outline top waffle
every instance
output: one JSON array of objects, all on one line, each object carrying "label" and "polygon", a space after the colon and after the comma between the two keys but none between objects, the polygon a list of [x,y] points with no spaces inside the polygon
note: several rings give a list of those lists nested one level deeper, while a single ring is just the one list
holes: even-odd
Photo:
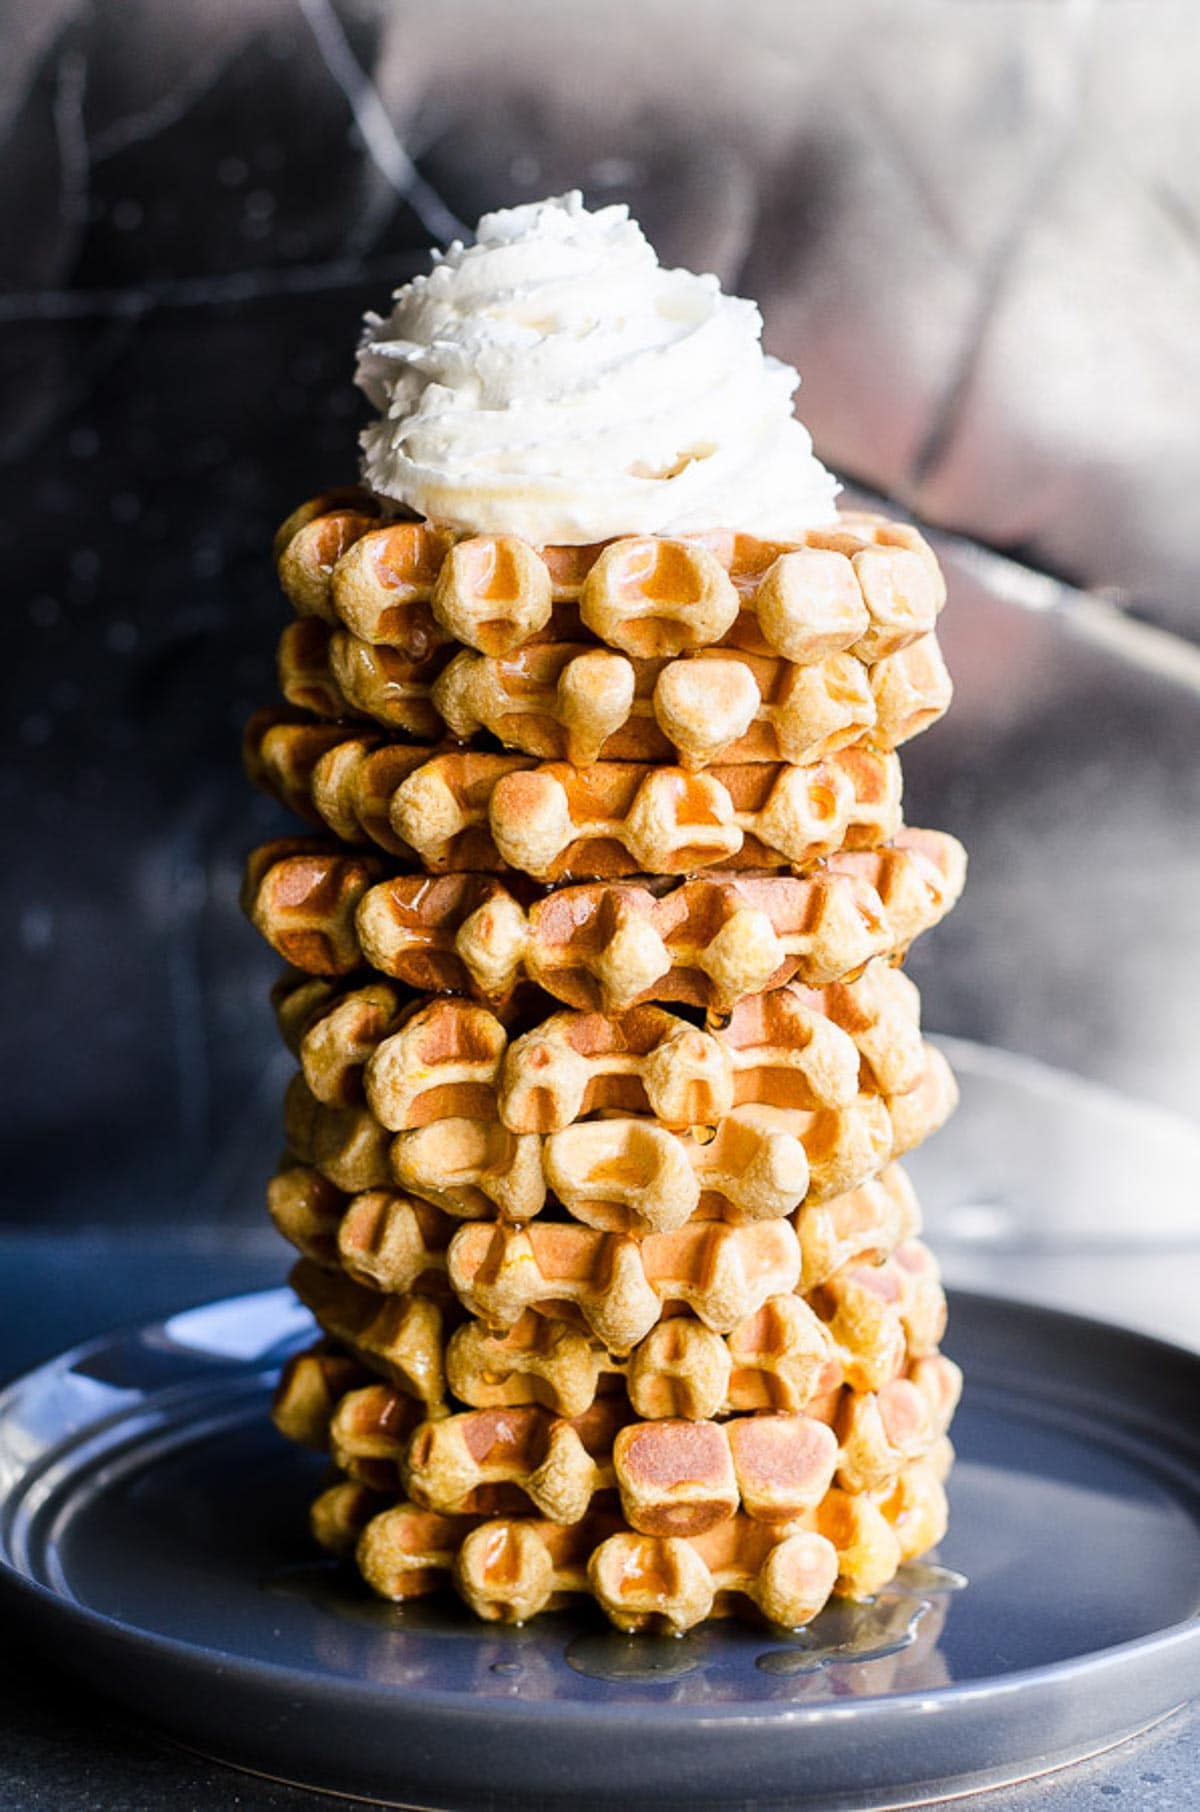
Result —
[{"label": "top waffle", "polygon": [[667,657],[720,646],[805,664],[845,651],[869,664],[899,651],[933,629],[946,591],[932,550],[914,529],[867,514],[846,513],[829,529],[811,530],[795,543],[771,543],[726,530],[689,538],[628,537],[599,546],[535,548],[513,536],[458,536],[426,522],[381,521],[376,502],[360,492],[342,490],[302,505],[280,528],[275,551],[281,584],[297,612],[343,626],[364,642],[396,649],[409,661],[424,661],[440,646],[454,641],[487,656],[505,655],[536,638],[560,642],[596,641],[636,659]]}]

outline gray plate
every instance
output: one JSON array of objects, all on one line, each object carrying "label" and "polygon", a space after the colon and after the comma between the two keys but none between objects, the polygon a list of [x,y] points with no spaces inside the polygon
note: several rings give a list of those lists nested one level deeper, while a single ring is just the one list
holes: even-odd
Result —
[{"label": "gray plate", "polygon": [[0,1396],[0,1589],[6,1606],[57,1659],[187,1743],[234,1764],[285,1779],[405,1805],[465,1808],[630,1803],[663,1806],[885,1806],[1026,1776],[1097,1751],[1161,1717],[1200,1689],[1200,1358],[1136,1335],[1050,1312],[964,1294],[953,1302],[951,1349],[970,1374],[957,1424],[951,1531],[934,1564],[915,1567],[869,1605],[832,1607],[804,1634],[719,1624],[680,1640],[619,1637],[591,1611],[543,1618],[522,1631],[480,1627],[452,1602],[420,1601],[403,1610],[373,1602],[348,1571],[312,1557],[303,1514],[322,1465],[286,1445],[265,1422],[266,1398],[280,1358],[312,1330],[287,1291],[276,1290],[202,1307],[132,1333],[102,1339],[41,1367]]}]

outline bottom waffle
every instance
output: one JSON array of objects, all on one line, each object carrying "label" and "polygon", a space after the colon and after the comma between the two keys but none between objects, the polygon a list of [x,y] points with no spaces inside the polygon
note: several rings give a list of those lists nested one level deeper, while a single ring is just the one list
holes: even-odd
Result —
[{"label": "bottom waffle", "polygon": [[312,1506],[311,1523],[316,1539],[331,1553],[352,1555],[365,1581],[380,1596],[398,1602],[452,1584],[476,1615],[485,1620],[518,1623],[581,1596],[591,1596],[618,1629],[683,1632],[711,1617],[751,1608],[772,1623],[793,1629],[809,1622],[835,1593],[859,1599],[883,1589],[901,1565],[934,1547],[946,1530],[946,1502],[942,1481],[949,1454],[944,1451],[908,1467],[882,1492],[850,1494],[835,1487],[800,1521],[774,1525],[740,1513],[696,1536],[650,1535],[633,1530],[616,1515],[599,1510],[568,1526],[537,1517],[480,1517],[441,1514],[344,1478],[326,1489]]}]

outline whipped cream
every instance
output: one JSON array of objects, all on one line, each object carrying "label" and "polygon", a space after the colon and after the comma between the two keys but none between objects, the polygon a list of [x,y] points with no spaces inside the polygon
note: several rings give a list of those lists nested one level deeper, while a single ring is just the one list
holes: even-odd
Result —
[{"label": "whipped cream", "polygon": [[715,276],[664,269],[624,204],[589,212],[576,193],[483,216],[471,247],[455,241],[428,272],[396,291],[388,318],[367,315],[355,379],[380,414],[361,436],[363,479],[377,495],[467,532],[516,534],[535,544],[593,542],[620,535],[731,529],[783,540],[835,519],[837,483],[814,456],[809,434],[790,409],[799,374],[761,351],[762,316],[753,302],[724,295]]}]

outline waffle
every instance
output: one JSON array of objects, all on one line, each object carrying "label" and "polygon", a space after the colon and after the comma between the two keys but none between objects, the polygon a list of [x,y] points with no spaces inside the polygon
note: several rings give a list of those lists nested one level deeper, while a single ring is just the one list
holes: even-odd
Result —
[{"label": "waffle", "polygon": [[622,655],[577,644],[534,644],[509,657],[487,657],[464,650],[439,674],[432,699],[449,733],[461,741],[487,730],[507,747],[546,760],[583,765],[599,760],[676,762],[690,770],[718,763],[818,761],[867,735],[879,748],[895,748],[937,720],[949,705],[952,688],[934,636],[928,636],[869,668],[851,654],[837,653],[805,667],[776,657],[712,651],[671,661],[632,661]]},{"label": "waffle", "polygon": [[584,643],[535,642],[508,656],[485,656],[464,648],[447,663],[448,647],[419,662],[312,618],[299,618],[284,629],[277,656],[280,691],[289,704],[322,718],[341,719],[359,716],[423,739],[447,734],[464,742],[487,730],[507,748],[543,759],[585,765],[600,759],[677,762],[690,769],[721,762],[812,762],[866,736],[881,748],[896,748],[937,720],[951,703],[952,687],[935,635],[928,635],[868,667],[854,655],[838,652],[805,666],[778,657],[714,650],[675,660],[638,660]]},{"label": "waffle", "polygon": [[[384,1188],[348,1196],[311,1168],[291,1163],[280,1170],[268,1185],[268,1205],[277,1229],[308,1259],[370,1288],[392,1294],[442,1295],[447,1291],[447,1252],[459,1222],[425,1203]],[[799,1210],[791,1220],[800,1248],[800,1287],[813,1291],[850,1264],[881,1264],[919,1232],[920,1214],[910,1186],[897,1165],[878,1178],[831,1201]],[[632,1362],[632,1385],[643,1416],[716,1414],[728,1389],[730,1365],[723,1346],[716,1353],[701,1324],[673,1317],[659,1341],[648,1335]],[[453,1393],[481,1406],[518,1400],[504,1394],[494,1399],[477,1395],[488,1360],[481,1348],[476,1350],[471,1378],[449,1379]],[[599,1375],[588,1354],[575,1354],[587,1379],[590,1403]],[[501,1371],[512,1370],[515,1359],[512,1352],[490,1355]],[[709,1409],[673,1408],[671,1392],[678,1389],[680,1404],[712,1403]],[[554,1362],[565,1360],[561,1341],[552,1342]],[[558,1401],[565,1384],[553,1385],[551,1400]],[[827,1343],[818,1346],[821,1365],[827,1356]],[[520,1317],[527,1332],[529,1316]]]},{"label": "waffle", "polygon": [[346,975],[363,963],[355,912],[366,892],[383,878],[384,863],[377,857],[343,851],[340,847],[313,839],[284,839],[265,844],[253,851],[246,863],[241,896],[244,913],[269,944],[295,968],[316,975]]},{"label": "waffle", "polygon": [[393,1183],[390,1161],[391,1137],[365,1107],[351,1106],[335,1110],[319,1102],[312,1094],[300,1073],[290,1083],[284,1099],[284,1130],[289,1150],[338,1189],[352,1194],[387,1187]]},{"label": "waffle", "polygon": [[501,1334],[470,1318],[452,1333],[445,1351],[446,1378],[451,1394],[460,1401],[478,1409],[537,1403],[570,1420],[584,1413],[598,1397],[619,1389],[624,1362],[610,1354],[590,1333],[570,1320],[542,1316],[529,1311],[510,1329]]},{"label": "waffle", "polygon": [[288,704],[318,717],[338,720],[365,716],[388,728],[424,739],[437,739],[446,733],[443,717],[433,697],[434,684],[451,651],[448,647],[423,660],[413,661],[394,650],[367,644],[343,629],[332,629],[317,618],[300,618],[287,625],[278,644],[276,667],[280,693]]},{"label": "waffle", "polygon": [[446,1116],[496,1118],[514,1132],[558,1132],[590,1114],[611,1110],[652,1114],[667,1127],[714,1126],[736,1106],[753,1103],[810,1109],[848,1107],[862,1081],[883,1094],[900,1094],[918,1085],[924,1069],[917,990],[900,971],[874,961],[854,980],[811,991],[794,984],[745,1000],[706,1030],[659,1007],[644,1006],[616,1015],[558,1012],[514,1038],[495,1011],[462,999],[417,997],[379,978],[347,989],[322,979],[285,979],[273,996],[280,1028],[316,1099],[337,1107],[367,1098],[375,1115],[391,1131],[406,1131]]},{"label": "waffle", "polygon": [[252,779],[290,808],[352,844],[368,841],[419,861],[431,872],[516,869],[546,883],[574,875],[678,874],[736,862],[742,868],[809,865],[842,848],[874,848],[900,828],[900,771],[897,757],[860,743],[813,764],[752,763],[710,768],[701,773],[637,762],[601,762],[584,769],[519,756],[398,746],[375,732],[351,734],[345,726],[299,721],[271,712],[258,714],[246,731],[246,766]]},{"label": "waffle", "polygon": [[729,1419],[659,1417],[634,1421],[623,1397],[593,1394],[583,1410],[569,1418],[542,1404],[502,1405],[427,1418],[414,1398],[370,1377],[348,1356],[319,1345],[287,1362],[276,1391],[273,1415],[279,1430],[298,1443],[329,1451],[336,1465],[350,1477],[380,1491],[405,1491],[417,1504],[449,1514],[498,1514],[532,1509],[554,1521],[575,1522],[591,1507],[596,1494],[617,1489],[626,1521],[643,1533],[694,1534],[742,1510],[759,1520],[792,1522],[817,1505],[834,1482],[847,1492],[881,1491],[917,1458],[936,1461],[961,1391],[961,1373],[938,1352],[909,1364],[907,1373],[887,1380],[875,1391],[836,1390],[809,1396],[804,1410],[743,1415]]},{"label": "waffle", "polygon": [[801,1277],[803,1291],[814,1290],[852,1262],[880,1263],[899,1245],[917,1236],[921,1229],[921,1214],[913,1188],[901,1167],[893,1163],[878,1175],[858,1187],[821,1202],[810,1203],[795,1214],[794,1222],[801,1246]]},{"label": "waffle", "polygon": [[598,1496],[611,1497],[614,1487],[613,1445],[629,1410],[617,1399],[600,1399],[580,1417],[568,1422],[539,1407],[476,1410],[421,1425],[409,1445],[402,1470],[404,1487],[412,1500],[435,1509],[503,1514],[515,1497],[518,1514],[531,1510],[555,1523],[575,1523],[585,1516]]},{"label": "waffle", "polygon": [[285,976],[273,989],[271,997],[279,1029],[286,1045],[300,1060],[307,1082],[318,1099],[331,1106],[347,1106],[363,1100],[362,1068],[382,1041],[396,1029],[413,1000],[411,993],[386,980],[373,980],[348,990],[325,978]]},{"label": "waffle", "polygon": [[920,1081],[900,1096],[861,1092],[845,1107],[809,1110],[757,1104],[735,1106],[716,1127],[677,1132],[646,1116],[606,1114],[546,1135],[513,1133],[498,1121],[464,1116],[434,1120],[393,1136],[366,1106],[328,1107],[313,1095],[302,1073],[292,1080],[285,1101],[285,1131],[294,1156],[347,1192],[396,1187],[460,1218],[526,1222],[540,1215],[551,1195],[577,1220],[606,1232],[667,1232],[694,1218],[762,1222],[854,1189],[942,1125],[958,1100],[952,1073],[936,1047],[923,1045]]},{"label": "waffle", "polygon": [[[424,1508],[455,1515],[537,1514],[559,1524],[579,1522],[602,1494],[618,1493],[622,1515],[634,1531],[662,1535],[696,1535],[743,1512],[757,1521],[795,1523],[817,1507],[848,1464],[830,1424],[802,1414],[736,1417],[725,1423],[685,1420],[633,1421],[619,1399],[600,1398],[580,1417],[569,1420],[538,1406],[476,1410],[422,1421],[419,1405],[384,1384],[366,1384],[345,1392],[326,1422],[326,1444],[339,1470],[376,1490],[399,1492]],[[858,1468],[871,1470],[870,1490],[888,1485],[904,1465],[928,1452],[935,1437],[931,1410],[915,1386],[898,1379],[885,1397],[854,1401],[853,1450]]]},{"label": "waffle", "polygon": [[[698,1421],[729,1413],[767,1410],[815,1415],[826,1404],[832,1409],[844,1385],[863,1392],[878,1391],[900,1376],[909,1376],[929,1399],[940,1427],[948,1424],[955,1394],[947,1386],[934,1336],[944,1323],[944,1298],[934,1273],[903,1300],[879,1295],[894,1287],[896,1276],[880,1276],[873,1291],[862,1279],[817,1297],[821,1314],[798,1294],[772,1295],[722,1337],[693,1314],[672,1313],[662,1319],[623,1357],[559,1317],[526,1312],[505,1332],[469,1320],[452,1334],[446,1352],[447,1375],[454,1397],[478,1407],[537,1402],[561,1415],[579,1415],[598,1396],[616,1387],[621,1372],[635,1413],[648,1421],[681,1416]],[[850,1293],[857,1313],[847,1313],[843,1305]],[[905,1247],[911,1266],[917,1242]]]},{"label": "waffle", "polygon": [[[358,1481],[341,1478],[322,1491],[310,1507],[309,1522],[312,1535],[318,1546],[339,1559],[352,1559],[360,1536],[370,1520],[394,1505],[392,1494],[377,1492]],[[426,1590],[436,1589],[439,1580],[432,1574]]]},{"label": "waffle", "polygon": [[[795,977],[815,986],[858,968],[876,954],[895,954],[947,912],[961,890],[965,865],[960,845],[940,834],[905,830],[894,848],[833,856],[818,873],[803,878],[766,875],[696,877],[660,890],[644,882],[559,889],[530,909],[519,961],[540,986],[572,1007],[615,1012],[651,999],[728,1010],[741,998],[780,986]],[[370,912],[376,950],[385,946],[375,909]],[[371,898],[383,900],[387,884]]]},{"label": "waffle", "polygon": [[[414,1295],[384,1295],[304,1260],[293,1270],[293,1285],[326,1332],[369,1371],[432,1405],[441,1402],[443,1379],[456,1399],[480,1410],[538,1403],[558,1416],[575,1419],[624,1382],[634,1413],[649,1421],[682,1416],[693,1421],[746,1411],[802,1412],[829,1419],[844,1386],[861,1393],[882,1392],[896,1379],[907,1378],[926,1399],[939,1432],[948,1424],[958,1390],[937,1349],[945,1318],[945,1300],[931,1258],[918,1241],[910,1240],[879,1265],[850,1265],[806,1299],[786,1291],[765,1295],[763,1280],[776,1260],[791,1274],[783,1229],[771,1229],[772,1241],[723,1238],[705,1252],[698,1229],[670,1237],[638,1262],[624,1250],[608,1274],[585,1282],[578,1259],[580,1229],[541,1228],[541,1234],[574,1234],[564,1244],[573,1275],[546,1281],[541,1271],[534,1288],[559,1290],[537,1312],[526,1307],[505,1327],[467,1318],[441,1343],[446,1329],[436,1302]],[[466,1288],[494,1314],[495,1274],[482,1278],[476,1265]],[[885,1430],[899,1431],[917,1406],[896,1401],[885,1415]],[[682,1313],[685,1292],[713,1320],[734,1321],[722,1336],[695,1311]],[[501,1315],[510,1315],[513,1295],[528,1286],[500,1277]],[[539,1267],[553,1256],[544,1238],[525,1244]],[[495,1229],[470,1229],[485,1262]],[[757,1302],[740,1320],[731,1305],[738,1294]],[[650,1325],[637,1341],[625,1341],[639,1314]],[[688,1277],[667,1278],[668,1259]],[[511,1253],[511,1229],[496,1257]],[[681,1294],[664,1298],[672,1283]]]},{"label": "waffle", "polygon": [[497,1077],[509,1041],[505,1025],[495,1012],[478,1004],[448,997],[418,998],[382,979],[345,989],[320,981],[284,985],[276,994],[276,1013],[286,1042],[299,1058],[308,1085],[318,1100],[337,1106],[367,1098],[380,1121],[391,1130],[408,1130],[447,1117],[497,1118]]},{"label": "waffle", "polygon": [[[380,1381],[347,1393],[337,1404],[329,1423],[328,1450],[335,1466],[346,1475],[376,1491],[395,1494],[398,1486],[400,1463],[422,1428],[435,1425],[425,1419],[428,1406]],[[445,1410],[438,1405],[433,1414],[444,1416]]]},{"label": "waffle", "polygon": [[800,1296],[783,1294],[769,1298],[721,1339],[694,1317],[674,1316],[659,1323],[630,1356],[625,1372],[627,1393],[638,1414],[647,1420],[676,1417],[699,1420],[734,1411],[775,1411],[813,1414],[835,1403],[845,1375],[837,1345],[818,1316]]},{"label": "waffle", "polygon": [[342,556],[364,533],[378,525],[379,503],[368,493],[356,487],[335,487],[305,502],[288,516],[274,536],[273,555],[280,582],[294,609],[301,615],[323,615],[336,620],[329,606],[330,575]]},{"label": "waffle", "polygon": [[[245,770],[254,784],[278,798],[287,808],[316,826],[325,827],[312,795],[312,773],[322,756],[344,744],[348,731],[340,723],[312,722],[268,706],[254,713],[244,729],[242,749]],[[360,832],[352,841],[364,840]]]},{"label": "waffle", "polygon": [[747,1602],[770,1622],[796,1628],[815,1617],[835,1589],[854,1598],[880,1591],[902,1564],[935,1546],[945,1529],[945,1499],[935,1466],[915,1462],[881,1493],[848,1494],[835,1487],[796,1524],[774,1524],[739,1513],[696,1535],[640,1534],[609,1513],[593,1511],[568,1526],[537,1517],[476,1518],[435,1512],[404,1500],[379,1511],[377,1496],[342,1493],[335,1514],[314,1515],[314,1528],[329,1524],[334,1551],[345,1552],[349,1524],[363,1517],[354,1556],[367,1583],[382,1597],[401,1601],[436,1589],[450,1578],[475,1614],[491,1621],[518,1622],[587,1593],[620,1629],[683,1631]]},{"label": "waffle", "polygon": [[354,1281],[387,1293],[402,1294],[411,1291],[426,1295],[442,1293],[446,1270],[446,1251],[458,1223],[431,1205],[384,1188],[352,1194],[340,1191],[312,1167],[292,1164],[280,1169],[268,1184],[268,1209],[278,1230],[305,1257],[326,1269],[340,1269]]},{"label": "waffle", "polygon": [[[711,1616],[732,1611],[735,1599],[745,1599],[771,1622],[795,1628],[811,1620],[826,1602],[838,1574],[838,1552],[827,1539],[814,1533],[783,1534],[743,1517],[701,1536],[686,1538],[641,1537],[621,1527],[618,1519],[599,1514],[568,1527],[534,1518],[498,1519],[481,1524],[464,1536],[452,1562],[453,1584],[476,1615],[490,1621],[519,1622],[579,1595],[590,1594],[618,1629],[663,1628],[680,1633]],[[370,1521],[360,1539],[355,1555],[366,1582],[384,1597],[409,1596],[413,1569],[407,1564],[418,1530],[429,1536],[408,1505],[399,1505]]]},{"label": "waffle", "polygon": [[794,1523],[819,1504],[831,1486],[837,1462],[837,1438],[825,1424],[801,1415],[736,1418],[726,1423],[666,1420],[628,1424],[615,1435],[613,1458],[623,1515],[633,1530],[650,1535],[683,1536],[700,1534],[737,1515],[740,1508],[754,1520],[782,1524]]},{"label": "waffle", "polygon": [[[861,1095],[849,1109],[809,1112],[743,1107],[726,1117],[714,1139],[676,1133],[646,1117],[590,1120],[548,1136],[513,1134],[496,1121],[452,1117],[392,1136],[365,1107],[330,1108],[319,1102],[297,1075],[285,1098],[285,1127],[290,1150],[340,1189],[353,1193],[396,1186],[461,1219],[526,1222],[541,1214],[551,1192],[576,1220],[607,1231],[666,1232],[692,1219],[765,1220],[786,1214],[804,1200],[850,1188],[895,1155],[892,1124],[885,1103],[876,1095]],[[805,1141],[812,1145],[817,1164],[810,1160]]]},{"label": "waffle", "polygon": [[800,1255],[794,1230],[785,1222],[767,1222],[740,1228],[709,1224],[638,1238],[546,1222],[521,1228],[471,1222],[457,1231],[448,1251],[448,1271],[455,1294],[467,1309],[494,1328],[511,1327],[528,1308],[550,1313],[566,1302],[575,1307],[590,1330],[614,1353],[627,1353],[658,1321],[667,1302],[685,1302],[705,1325],[725,1333],[772,1295],[793,1290],[799,1281]]},{"label": "waffle", "polygon": [[846,513],[829,529],[808,531],[797,543],[768,543],[728,531],[687,538],[625,537],[599,547],[554,547],[537,550],[513,536],[455,537],[427,523],[379,523],[374,503],[339,492],[300,508],[278,531],[275,557],[282,587],[298,613],[340,623],[370,643],[390,645],[416,660],[448,638],[488,655],[505,655],[540,635],[567,641],[584,630],[603,643],[638,658],[656,658],[720,644],[806,663],[843,650],[874,662],[932,630],[946,592],[933,553],[915,530],[866,514]]},{"label": "waffle", "polygon": [[293,965],[310,973],[345,976],[365,964],[427,992],[456,991],[500,1002],[526,977],[574,1007],[616,1012],[648,1000],[677,1000],[725,1011],[743,996],[796,979],[817,987],[863,966],[873,956],[895,957],[950,909],[961,890],[966,862],[960,844],[942,833],[905,828],[892,846],[869,852],[842,853],[805,879],[781,876],[704,877],[671,885],[648,880],[560,889],[529,913],[507,883],[487,875],[403,876],[382,880],[383,860],[306,838],[261,845],[246,863],[243,909],[266,940]]},{"label": "waffle", "polygon": [[946,1302],[935,1260],[921,1240],[905,1241],[882,1265],[848,1265],[812,1294],[812,1303],[839,1349],[846,1383],[856,1390],[877,1390],[902,1371],[905,1362],[934,1356],[946,1328]]},{"label": "waffle", "polygon": [[737,1608],[729,1600],[746,1599],[768,1622],[795,1629],[810,1621],[824,1607],[838,1578],[838,1552],[819,1532],[781,1533],[747,1518],[735,1520],[693,1539],[617,1533],[595,1548],[588,1565],[588,1583],[601,1608],[616,1627],[629,1632],[664,1629],[680,1633],[709,1618]]},{"label": "waffle", "polygon": [[938,1353],[918,1361],[911,1376],[889,1380],[875,1392],[846,1392],[838,1409],[835,1427],[838,1448],[837,1477],[840,1487],[851,1493],[883,1489],[910,1461],[926,1457],[947,1430],[961,1392],[961,1374],[953,1362]]},{"label": "waffle", "polygon": [[355,1359],[320,1341],[314,1346],[290,1358],[283,1367],[272,1401],[272,1419],[282,1435],[296,1444],[322,1451],[327,1449],[332,1418],[341,1400],[370,1381],[370,1375]]},{"label": "waffle", "polygon": [[462,651],[442,672],[432,692],[448,732],[462,740],[486,729],[508,747],[545,759],[582,765],[598,759],[677,762],[690,770],[721,762],[813,762],[867,736],[879,747],[895,748],[937,720],[949,705],[952,688],[934,636],[928,636],[869,668],[851,654],[833,654],[807,667],[775,657],[712,651],[673,661],[631,661],[619,654],[572,644],[536,644],[502,660]]},{"label": "waffle", "polygon": [[413,1294],[384,1295],[327,1272],[311,1261],[303,1258],[292,1270],[288,1281],[323,1329],[367,1369],[382,1376],[404,1394],[432,1407],[445,1398],[444,1351],[445,1321],[441,1304],[430,1298]]}]

